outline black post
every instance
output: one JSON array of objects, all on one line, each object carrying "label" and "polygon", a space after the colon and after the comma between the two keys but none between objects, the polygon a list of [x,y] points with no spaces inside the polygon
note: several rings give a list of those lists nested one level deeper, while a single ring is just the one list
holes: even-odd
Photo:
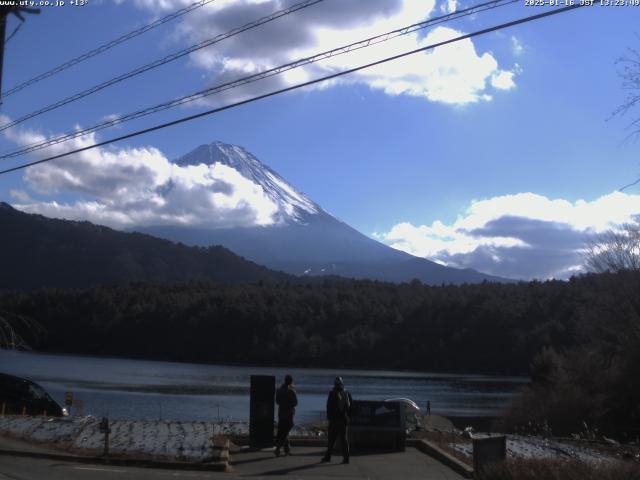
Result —
[{"label": "black post", "polygon": [[104,433],[104,451],[103,456],[107,457],[109,453],[109,435],[111,430],[109,426],[109,421],[107,417],[103,417],[101,421],[99,426],[100,432]]},{"label": "black post", "polygon": [[0,10],[0,105],[2,104],[2,100],[1,96],[2,90],[3,67],[4,57],[4,50],[5,44],[6,28],[7,18],[9,11],[7,7],[5,7]]},{"label": "black post", "polygon": [[499,436],[475,437],[472,439],[473,461],[473,466],[474,472],[480,473],[485,467],[493,463],[504,461],[506,458],[506,435],[497,435]]},{"label": "black post", "polygon": [[26,21],[22,13],[35,14],[40,14],[40,9],[17,6],[4,6],[0,8],[0,106],[2,103],[2,99],[1,95],[2,91],[3,67],[5,43],[7,16],[12,13],[22,22]]},{"label": "black post", "polygon": [[275,377],[263,375],[252,375],[250,381],[250,446],[256,448],[263,448],[272,447],[274,443],[273,433],[274,431],[274,413]]}]

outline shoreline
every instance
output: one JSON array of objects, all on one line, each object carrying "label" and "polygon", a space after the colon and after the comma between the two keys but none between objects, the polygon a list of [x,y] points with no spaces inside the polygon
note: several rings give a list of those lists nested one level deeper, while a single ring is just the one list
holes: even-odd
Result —
[{"label": "shoreline", "polygon": [[404,375],[429,376],[444,378],[451,376],[469,376],[493,378],[498,378],[512,382],[526,384],[530,383],[530,378],[528,374],[521,374],[465,370],[450,370],[446,371],[434,369],[424,370],[382,367],[352,366],[291,365],[274,363],[263,363],[259,366],[251,362],[197,362],[186,360],[165,360],[153,357],[142,356],[138,357],[98,354],[41,350],[22,351],[18,350],[5,350],[5,352],[15,352],[21,354],[46,355],[65,357],[84,357],[94,359],[132,361],[143,361],[184,365],[230,367],[240,367],[245,368],[250,367],[274,369],[311,370],[323,370],[365,372],[378,372],[399,373]]}]

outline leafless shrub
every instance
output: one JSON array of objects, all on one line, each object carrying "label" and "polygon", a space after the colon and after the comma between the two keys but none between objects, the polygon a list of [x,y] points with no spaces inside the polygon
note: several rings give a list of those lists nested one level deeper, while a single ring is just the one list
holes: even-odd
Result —
[{"label": "leafless shrub", "polygon": [[590,239],[587,246],[585,262],[588,269],[598,273],[607,272],[618,272],[624,270],[640,270],[640,216],[635,216],[632,222],[621,225],[619,229],[612,229],[600,235],[596,235]]},{"label": "leafless shrub", "polygon": [[475,476],[479,480],[640,480],[640,466],[636,462],[626,461],[611,461],[589,462],[574,459],[562,460],[538,459],[510,459],[502,463],[491,465]]}]

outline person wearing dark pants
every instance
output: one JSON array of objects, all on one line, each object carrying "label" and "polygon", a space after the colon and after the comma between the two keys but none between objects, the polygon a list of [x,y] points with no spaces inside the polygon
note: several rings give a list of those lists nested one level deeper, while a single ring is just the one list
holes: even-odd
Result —
[{"label": "person wearing dark pants", "polygon": [[336,439],[340,439],[342,447],[343,459],[343,463],[349,463],[349,459],[350,449],[348,439],[348,427],[351,411],[352,398],[350,393],[344,389],[344,383],[341,377],[336,377],[334,384],[334,388],[330,391],[327,401],[327,417],[329,422],[327,450],[321,462],[329,462],[335,445]]},{"label": "person wearing dark pants", "polygon": [[288,435],[294,425],[295,408],[298,402],[296,392],[293,383],[292,375],[286,375],[283,383],[276,392],[276,402],[278,405],[278,426],[274,454],[279,457],[281,448],[283,448],[285,455],[291,455]]}]

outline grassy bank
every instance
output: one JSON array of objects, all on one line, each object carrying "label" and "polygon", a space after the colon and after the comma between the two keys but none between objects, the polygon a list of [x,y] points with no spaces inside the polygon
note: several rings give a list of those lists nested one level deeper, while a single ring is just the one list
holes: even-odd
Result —
[{"label": "grassy bank", "polygon": [[511,459],[500,464],[490,466],[476,476],[478,480],[640,480],[640,466],[637,462],[610,461],[594,463],[576,460],[522,459]]}]

